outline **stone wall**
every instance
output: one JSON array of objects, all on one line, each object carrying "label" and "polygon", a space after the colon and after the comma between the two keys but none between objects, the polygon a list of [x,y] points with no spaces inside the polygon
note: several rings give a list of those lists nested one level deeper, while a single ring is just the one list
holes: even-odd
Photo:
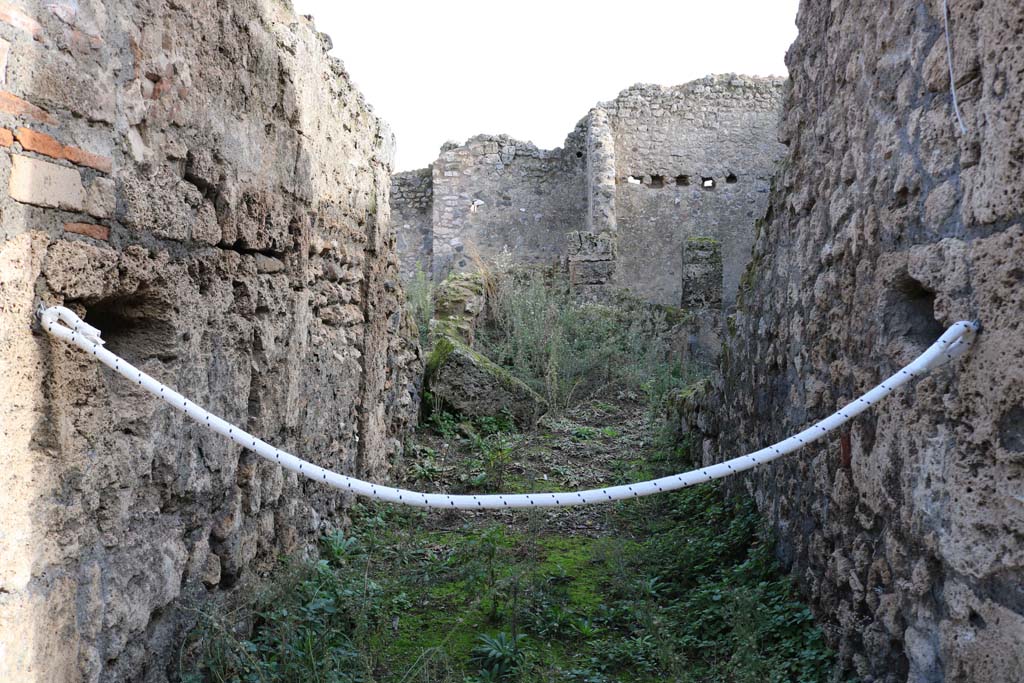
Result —
[{"label": "stone wall", "polygon": [[419,268],[430,274],[433,269],[433,195],[432,168],[428,168],[393,174],[392,179],[390,202],[392,213],[392,222],[397,240],[397,249],[401,259],[401,275],[407,280],[413,277]]},{"label": "stone wall", "polygon": [[166,0],[54,0],[0,5],[0,350],[0,420],[4,457],[0,483],[0,679],[14,681],[162,681],[173,675],[181,635],[205,600],[227,600],[282,553],[304,553],[326,524],[342,521],[343,496],[274,467],[194,424],[73,348],[33,328],[36,303],[69,305],[102,330],[112,350],[216,412],[273,442],[335,469],[382,479],[415,412],[419,358],[404,311],[387,204],[393,137],[353,88],[341,64],[326,54],[330,42],[279,0],[198,0],[184,5]]},{"label": "stone wall", "polygon": [[960,682],[1024,680],[1024,408],[1024,184],[1020,173],[1024,143],[1024,6],[1014,0],[950,4],[954,75],[967,132],[960,133],[951,104],[941,0],[899,0],[887,4],[802,2],[798,38],[787,56],[790,74],[782,133],[790,148],[774,183],[767,217],[760,229],[724,357],[724,380],[690,419],[707,463],[750,450],[788,435],[872,386],[923,350],[953,321],[979,318],[984,329],[970,355],[911,384],[834,436],[744,479],[779,536],[778,552],[827,624],[845,665],[864,681]]},{"label": "stone wall", "polygon": [[[683,298],[683,245],[689,237],[711,237],[722,243],[724,305],[732,306],[741,271],[749,257],[754,222],[764,214],[770,177],[783,150],[776,133],[783,80],[732,76],[711,76],[677,87],[638,85],[623,91],[615,100],[596,106],[577,126],[562,149],[547,151],[501,136],[479,136],[462,145],[447,145],[433,168],[433,242],[423,238],[423,223],[406,217],[419,214],[422,195],[393,194],[392,201],[405,262],[432,258],[436,278],[451,270],[472,267],[466,250],[476,248],[484,258],[501,258],[516,263],[564,263],[575,286],[597,294],[611,287],[626,288],[650,301],[678,306]],[[401,174],[394,182],[406,186],[408,174]]]},{"label": "stone wall", "polygon": [[481,135],[470,139],[463,145],[446,148],[433,166],[433,270],[438,280],[451,270],[464,270],[471,267],[474,249],[484,259],[510,259],[519,264],[556,265],[565,253],[565,234],[583,229],[586,217],[584,134],[578,129],[567,138],[564,149],[542,150],[533,145],[502,136]]},{"label": "stone wall", "polygon": [[721,243],[724,305],[732,306],[741,273],[749,259],[755,221],[765,214],[770,179],[785,148],[776,139],[783,80],[717,75],[675,87],[634,86],[601,107],[607,112],[614,138],[616,190],[615,199],[618,239],[616,278],[620,285],[653,302],[675,305],[687,294],[682,291],[682,253],[687,237],[713,237]]}]

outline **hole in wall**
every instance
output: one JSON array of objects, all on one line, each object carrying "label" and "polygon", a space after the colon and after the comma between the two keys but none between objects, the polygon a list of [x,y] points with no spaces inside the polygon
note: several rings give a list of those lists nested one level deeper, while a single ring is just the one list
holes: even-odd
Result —
[{"label": "hole in wall", "polygon": [[156,357],[166,360],[176,357],[176,334],[174,326],[168,318],[170,312],[167,306],[146,290],[140,290],[133,294],[102,299],[86,306],[85,321],[100,330],[108,350],[133,362],[147,358]]},{"label": "hole in wall", "polygon": [[905,272],[892,284],[885,297],[883,321],[888,335],[895,337],[902,337],[923,350],[934,342],[944,331],[943,325],[936,320],[934,310],[935,294]]},{"label": "hole in wall", "polygon": [[660,175],[652,175],[651,178],[650,187],[655,188],[659,188],[664,187],[664,177]]},{"label": "hole in wall", "polygon": [[690,177],[687,175],[678,175],[675,179],[676,185],[681,186],[690,186]]},{"label": "hole in wall", "polygon": [[642,179],[637,177],[631,176],[627,176],[626,180],[627,184],[635,184],[637,185],[642,184]]},{"label": "hole in wall", "polygon": [[1024,406],[1016,405],[1004,413],[998,423],[999,440],[1003,448],[1014,453],[1024,453]]},{"label": "hole in wall", "polygon": [[583,156],[583,152],[581,151],[577,151],[576,153],[576,157],[578,158],[582,158]]},{"label": "hole in wall", "polygon": [[715,188],[715,180],[710,177],[702,177],[701,184],[702,188],[711,190]]},{"label": "hole in wall", "polygon": [[727,175],[725,180],[727,184],[733,184],[737,182],[737,176],[732,173],[727,174]]}]

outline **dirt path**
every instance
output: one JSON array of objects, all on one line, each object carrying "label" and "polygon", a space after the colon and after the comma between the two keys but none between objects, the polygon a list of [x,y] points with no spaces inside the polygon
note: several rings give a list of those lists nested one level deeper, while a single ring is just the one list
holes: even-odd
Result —
[{"label": "dirt path", "polygon": [[[438,492],[455,493],[479,493],[567,491],[619,484],[642,477],[649,469],[649,461],[656,448],[645,406],[629,397],[612,401],[594,400],[577,407],[569,415],[542,418],[535,429],[522,433],[485,435],[478,425],[463,423],[441,434],[434,430],[420,430],[411,444],[411,460],[405,464],[402,484]],[[435,513],[429,517],[432,528],[460,528],[468,519],[482,525],[500,521],[514,528],[594,536],[609,532],[614,517],[611,506],[598,505],[552,510]]]}]

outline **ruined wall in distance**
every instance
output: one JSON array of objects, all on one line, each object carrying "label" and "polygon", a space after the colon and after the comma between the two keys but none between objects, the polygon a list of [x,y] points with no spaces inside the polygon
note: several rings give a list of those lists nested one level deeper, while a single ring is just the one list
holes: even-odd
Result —
[{"label": "ruined wall in distance", "polygon": [[586,215],[584,134],[578,129],[567,138],[564,148],[543,151],[534,145],[503,136],[476,135],[461,146],[446,148],[433,166],[433,264],[435,276],[440,278],[451,269],[464,270],[471,266],[471,252],[475,249],[485,259],[506,259],[516,263],[556,265],[565,253],[565,234],[583,229]]},{"label": "ruined wall in distance", "polygon": [[419,267],[428,274],[433,272],[433,195],[432,168],[428,168],[393,174],[392,179],[390,199],[392,225],[396,236],[396,247],[400,257],[402,278],[408,279],[413,277]]},{"label": "ruined wall in distance", "polygon": [[747,476],[745,482],[778,534],[778,553],[810,598],[849,672],[865,681],[926,683],[1024,680],[1024,497],[1024,183],[1020,173],[1024,143],[1024,5],[1013,0],[978,3],[949,2],[954,77],[967,131],[960,132],[951,102],[941,0],[882,3],[801,3],[798,38],[787,55],[790,75],[782,134],[788,145],[744,281],[724,358],[723,381],[690,421],[707,463],[744,453],[787,436],[852,399],[915,357],[957,319],[979,319],[984,328],[971,354],[912,383],[835,435]]},{"label": "ruined wall in distance", "polygon": [[[435,278],[473,265],[466,251],[474,248],[486,259],[501,259],[520,264],[563,264],[575,288],[599,298],[614,288],[627,288],[648,301],[677,306],[689,295],[683,291],[683,247],[689,237],[709,237],[721,243],[723,305],[732,307],[740,275],[749,257],[754,224],[764,213],[770,179],[784,148],[776,136],[784,80],[722,74],[671,87],[636,85],[590,110],[559,149],[549,151],[502,136],[478,136],[461,145],[446,145],[433,167],[432,240],[425,239],[421,194],[394,191],[392,201],[404,261],[410,263],[432,256]],[[395,188],[405,188],[425,170],[395,176]]]},{"label": "ruined wall in distance", "polygon": [[616,188],[614,201],[618,235],[616,281],[648,300],[676,306],[686,295],[682,290],[684,245],[688,237],[712,237],[722,245],[724,304],[733,305],[740,276],[750,255],[754,223],[764,214],[770,180],[785,147],[776,138],[784,79],[725,75],[708,77],[675,87],[636,85],[622,92],[615,100],[599,106],[607,115],[613,133]]},{"label": "ruined wall in distance", "polygon": [[343,521],[344,496],[286,473],[202,428],[63,342],[32,328],[35,303],[68,305],[102,330],[111,350],[215,412],[274,443],[333,469],[383,479],[416,412],[419,353],[406,318],[388,204],[393,137],[355,90],[341,64],[327,55],[330,41],[278,0],[199,0],[184,4],[162,0],[6,2],[0,16],[0,338],[0,424],[4,455],[0,503],[0,679],[7,681],[173,681],[181,636],[205,601],[231,600],[283,553],[302,554],[312,547],[325,526]]}]

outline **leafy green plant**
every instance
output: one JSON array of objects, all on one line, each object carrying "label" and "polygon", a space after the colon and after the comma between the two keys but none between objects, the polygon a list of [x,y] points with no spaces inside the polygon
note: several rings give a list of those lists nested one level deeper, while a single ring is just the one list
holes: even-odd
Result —
[{"label": "leafy green plant", "polygon": [[412,455],[407,468],[407,477],[416,483],[433,482],[439,479],[444,471],[438,460],[438,452],[432,448],[424,446],[405,449]]},{"label": "leafy green plant", "polygon": [[526,638],[525,634],[512,635],[505,632],[499,632],[494,635],[482,634],[478,636],[479,645],[472,651],[472,659],[482,668],[477,680],[498,681],[508,680],[522,664],[525,658],[525,653],[523,648]]},{"label": "leafy green plant", "polygon": [[577,426],[572,431],[572,436],[579,440],[589,440],[598,434],[598,430],[588,426]]},{"label": "leafy green plant", "polygon": [[347,558],[359,551],[360,547],[359,540],[353,536],[346,537],[342,530],[336,530],[324,536],[322,540],[322,544],[325,554],[329,560],[336,564],[340,564]]},{"label": "leafy green plant", "polygon": [[506,434],[499,432],[485,437],[475,436],[473,440],[474,446],[481,456],[483,467],[483,479],[473,482],[478,485],[486,483],[498,489],[503,488],[508,468],[512,461],[512,450],[513,442]]},{"label": "leafy green plant", "polygon": [[453,415],[441,409],[435,409],[429,415],[428,422],[433,429],[441,436],[446,439],[454,438],[457,434],[458,430],[458,419]]},{"label": "leafy green plant", "polygon": [[516,427],[514,419],[509,412],[505,411],[498,415],[492,416],[485,416],[479,417],[474,420],[474,425],[481,435],[487,436],[504,433],[512,433],[516,431]]}]

